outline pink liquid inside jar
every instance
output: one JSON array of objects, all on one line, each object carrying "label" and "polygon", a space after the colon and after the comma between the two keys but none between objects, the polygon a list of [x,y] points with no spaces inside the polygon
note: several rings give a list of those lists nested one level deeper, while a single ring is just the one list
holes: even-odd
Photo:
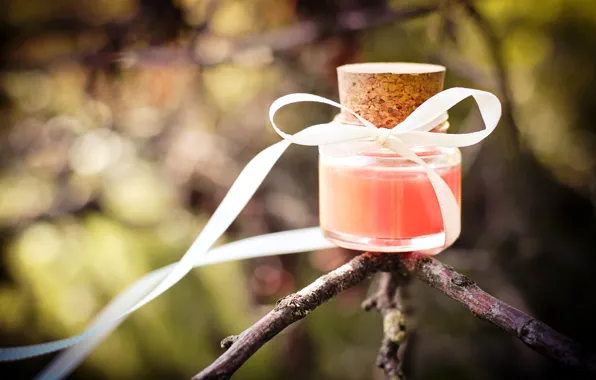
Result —
[{"label": "pink liquid inside jar", "polygon": [[[390,252],[404,252],[440,248],[444,242],[444,226],[436,194],[425,172],[421,166],[386,149],[346,157],[335,155],[332,148],[322,146],[319,150],[320,221],[323,232],[327,239],[342,247],[359,250]],[[458,148],[434,148],[432,149],[414,149],[419,156],[444,179],[452,191],[458,203],[461,204],[461,156]]]}]

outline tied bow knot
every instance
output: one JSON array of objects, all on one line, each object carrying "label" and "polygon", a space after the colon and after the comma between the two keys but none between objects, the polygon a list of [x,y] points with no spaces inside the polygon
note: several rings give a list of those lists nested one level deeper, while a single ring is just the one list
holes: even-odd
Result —
[{"label": "tied bow knot", "polygon": [[388,148],[388,144],[389,140],[392,136],[393,129],[386,128],[380,127],[382,128],[378,128],[377,134],[375,138],[375,141],[379,146],[384,148]]}]

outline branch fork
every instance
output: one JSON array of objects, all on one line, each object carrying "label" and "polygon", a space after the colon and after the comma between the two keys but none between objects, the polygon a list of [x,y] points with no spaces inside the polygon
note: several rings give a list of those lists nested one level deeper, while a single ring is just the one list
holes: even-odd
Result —
[{"label": "branch fork", "polygon": [[403,352],[406,334],[405,314],[409,314],[405,298],[407,279],[415,275],[419,280],[436,289],[465,306],[476,316],[493,324],[515,336],[532,349],[573,369],[596,375],[596,355],[585,350],[572,340],[532,317],[485,292],[472,280],[434,258],[415,253],[395,254],[370,252],[361,254],[342,266],[318,279],[303,289],[279,300],[273,310],[239,335],[225,338],[220,345],[227,350],[209,366],[193,377],[193,380],[218,379],[227,379],[263,345],[287,327],[305,317],[318,306],[345,290],[360,283],[378,272],[384,272],[378,291],[362,304],[366,310],[377,309],[383,317],[384,335],[377,362],[389,379],[404,379],[400,357]]}]

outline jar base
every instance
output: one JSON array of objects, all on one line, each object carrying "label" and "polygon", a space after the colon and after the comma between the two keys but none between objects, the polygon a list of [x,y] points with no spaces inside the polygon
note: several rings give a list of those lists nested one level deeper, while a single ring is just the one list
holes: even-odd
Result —
[{"label": "jar base", "polygon": [[445,242],[445,236],[444,232],[411,238],[368,238],[355,235],[346,234],[333,231],[322,228],[323,235],[328,240],[341,247],[354,250],[378,252],[409,252],[433,249],[442,247]]}]

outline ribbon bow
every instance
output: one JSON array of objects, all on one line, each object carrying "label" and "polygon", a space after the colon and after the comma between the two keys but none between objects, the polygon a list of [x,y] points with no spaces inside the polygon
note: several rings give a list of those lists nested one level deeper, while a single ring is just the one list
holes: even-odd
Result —
[{"label": "ribbon bow", "polygon": [[[422,104],[403,121],[391,129],[376,127],[370,122],[343,105],[319,96],[308,94],[289,94],[278,99],[271,105],[269,116],[274,129],[281,137],[290,142],[302,145],[335,145],[342,154],[351,155],[369,151],[376,146],[387,148],[420,165],[427,175],[437,196],[444,225],[444,243],[441,248],[423,252],[427,254],[437,254],[452,244],[460,234],[460,222],[461,214],[456,199],[446,182],[418,156],[409,147],[416,146],[462,147],[476,144],[489,135],[496,127],[501,115],[501,104],[496,96],[488,92],[464,88],[451,88],[435,95]],[[298,102],[317,102],[332,105],[348,112],[357,118],[365,127],[332,122],[313,126],[294,135],[290,135],[280,130],[274,122],[274,115],[281,107]],[[446,111],[464,99],[471,96],[476,100],[486,128],[482,131],[463,134],[444,134],[429,132],[445,121],[448,117]]]},{"label": "ribbon bow", "polygon": [[[263,150],[250,161],[240,174],[219,206],[189,249],[178,262],[151,272],[131,285],[102,310],[85,332],[69,338],[42,344],[8,348],[0,348],[0,362],[24,359],[69,348],[39,375],[37,379],[58,379],[67,376],[103,338],[113,330],[129,315],[162,294],[179,281],[195,267],[234,260],[331,248],[333,244],[324,239],[319,228],[310,228],[263,235],[234,242],[212,249],[213,245],[231,224],[253,195],[273,166],[291,143],[303,145],[332,145],[343,150],[348,154],[354,154],[370,148],[370,143],[383,146],[421,165],[427,173],[436,192],[445,226],[445,246],[450,245],[459,234],[459,209],[451,191],[442,178],[426,165],[409,147],[416,146],[464,147],[478,143],[492,132],[500,119],[501,107],[499,100],[492,93],[464,88],[452,88],[435,95],[420,106],[404,121],[392,129],[377,128],[371,123],[340,104],[319,96],[307,94],[292,94],[280,98],[271,105],[269,114],[272,125],[283,140]],[[364,127],[353,126],[331,123],[312,126],[292,135],[282,132],[273,121],[273,117],[280,108],[288,104],[305,101],[325,103],[346,110],[359,119]],[[433,128],[447,119],[446,111],[470,95],[476,100],[486,128],[477,132],[455,135],[428,132]]]}]

